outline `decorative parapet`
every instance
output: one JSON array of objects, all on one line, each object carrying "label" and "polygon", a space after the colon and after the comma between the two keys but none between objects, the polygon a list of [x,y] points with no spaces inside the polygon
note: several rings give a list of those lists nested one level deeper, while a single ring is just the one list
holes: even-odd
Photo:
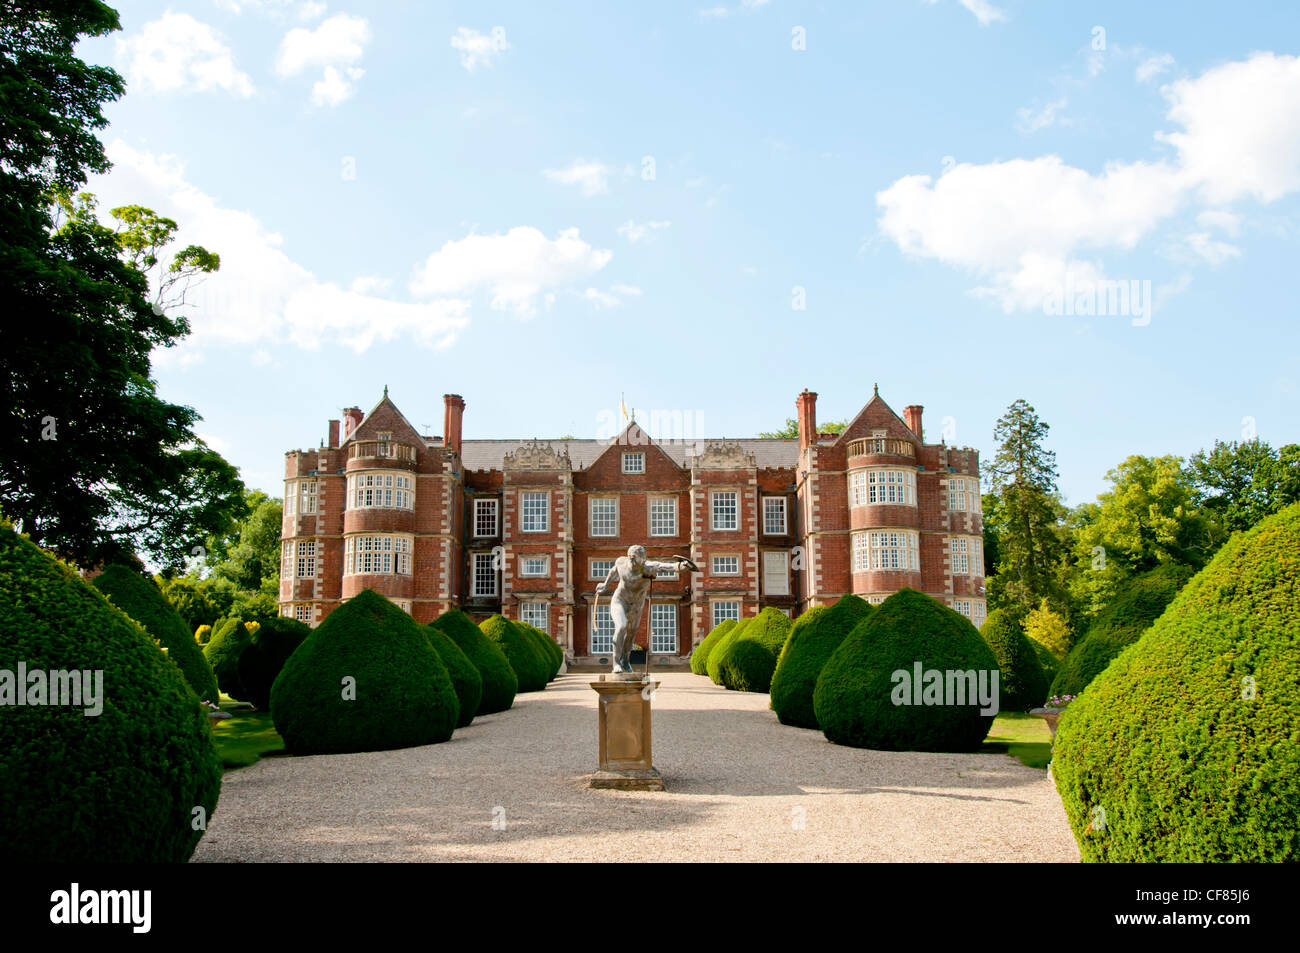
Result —
[{"label": "decorative parapet", "polygon": [[686,457],[686,468],[691,469],[744,469],[757,467],[754,452],[744,450],[738,441],[728,440],[708,442],[701,451]]},{"label": "decorative parapet", "polygon": [[503,458],[503,470],[557,470],[564,471],[573,469],[567,449],[557,451],[550,442],[535,439],[524,443],[514,452],[506,453]]}]

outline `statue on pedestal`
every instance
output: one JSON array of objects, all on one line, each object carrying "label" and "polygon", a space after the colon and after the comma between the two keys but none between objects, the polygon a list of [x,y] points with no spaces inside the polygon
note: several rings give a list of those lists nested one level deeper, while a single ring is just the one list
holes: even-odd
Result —
[{"label": "statue on pedestal", "polygon": [[614,592],[610,603],[610,614],[614,625],[613,648],[613,678],[635,678],[630,661],[630,653],[652,582],[657,572],[698,571],[696,565],[686,557],[672,556],[669,561],[646,560],[644,546],[634,545],[629,547],[627,555],[618,558],[604,581],[596,590],[596,602],[593,606],[593,632],[595,628],[595,607],[601,595]]}]

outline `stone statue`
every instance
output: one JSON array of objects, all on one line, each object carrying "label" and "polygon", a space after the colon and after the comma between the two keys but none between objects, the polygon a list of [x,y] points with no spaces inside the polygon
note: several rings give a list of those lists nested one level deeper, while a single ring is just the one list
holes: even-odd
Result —
[{"label": "stone statue", "polygon": [[[613,673],[615,678],[635,678],[631,668],[630,655],[634,636],[638,628],[648,593],[655,574],[661,571],[678,572],[682,570],[698,571],[696,565],[686,557],[672,556],[670,561],[646,561],[644,546],[634,545],[629,547],[627,555],[617,559],[603,583],[596,589],[596,604],[602,594],[614,592],[610,603],[610,614],[614,625],[613,648]],[[593,631],[595,626],[595,604],[593,604]]]}]

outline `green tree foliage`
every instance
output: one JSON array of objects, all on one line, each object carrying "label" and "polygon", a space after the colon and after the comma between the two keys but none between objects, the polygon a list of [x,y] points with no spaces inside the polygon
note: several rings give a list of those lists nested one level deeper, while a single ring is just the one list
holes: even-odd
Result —
[{"label": "green tree foliage", "polygon": [[[783,427],[776,431],[770,432],[762,432],[757,436],[761,438],[798,439],[798,424],[796,418],[787,418]],[[832,434],[839,434],[848,426],[848,420],[820,422],[817,427],[819,433]]]},{"label": "green tree foliage", "polygon": [[1300,590],[1300,507],[1298,503],[1233,537],[1181,591],[1155,623],[1138,641],[1126,648],[1061,716],[1051,771],[1085,862],[1296,862],[1300,854],[1300,664],[1296,624],[1297,594]]},{"label": "green tree foliage", "polygon": [[202,651],[216,678],[221,691],[233,698],[247,701],[245,690],[241,683],[239,673],[239,657],[251,641],[251,636],[243,621],[237,617],[227,619],[220,629],[216,630]]},{"label": "green tree foliage", "polygon": [[772,678],[770,705],[782,724],[806,728],[818,728],[813,702],[813,696],[817,680],[827,661],[852,629],[872,612],[872,608],[865,600],[847,593],[831,607],[812,607],[800,615],[793,625]]},{"label": "green tree foliage", "polygon": [[204,832],[193,824],[197,807],[206,821],[216,810],[222,771],[199,700],[177,667],[164,656],[141,627],[68,569],[8,528],[0,527],[0,658],[25,661],[30,670],[102,671],[102,713],[87,718],[84,708],[65,705],[15,706],[7,699],[0,720],[0,853],[11,863],[171,863],[188,861]]},{"label": "green tree foliage", "polygon": [[978,631],[993,652],[1000,671],[999,686],[999,710],[1005,712],[1023,712],[1042,705],[1047,696],[1048,682],[1034,646],[1024,633],[1024,621],[1027,614],[1017,606],[993,610]]},{"label": "green tree foliage", "polygon": [[93,585],[115,605],[143,627],[166,650],[170,660],[176,664],[199,699],[216,703],[219,699],[217,682],[213,672],[197,644],[187,624],[166,600],[153,581],[138,568],[117,564],[107,568],[93,580]]},{"label": "green tree foliage", "polygon": [[1053,670],[1065,658],[1073,644],[1073,637],[1066,616],[1052,609],[1045,599],[1038,607],[1029,611],[1024,617],[1024,632],[1029,639],[1045,649],[1054,659]]},{"label": "green tree foliage", "polygon": [[1266,517],[1300,500],[1300,445],[1290,444],[1275,451],[1266,441],[1256,440],[1227,443],[1216,441],[1212,449],[1199,451],[1190,458],[1187,469],[1193,485],[1195,502],[1229,533],[1249,529]]},{"label": "green tree foliage", "polygon": [[518,680],[506,657],[497,644],[488,639],[479,628],[462,611],[453,609],[438,617],[432,624],[450,637],[474,665],[482,678],[482,696],[477,711],[479,716],[511,709],[518,687]]},{"label": "green tree foliage", "polygon": [[303,623],[285,617],[274,617],[263,622],[254,633],[250,634],[249,642],[238,655],[236,664],[239,685],[243,693],[242,698],[262,710],[269,710],[272,685],[290,656],[311,634],[311,628]]},{"label": "green tree foliage", "polygon": [[474,719],[481,703],[483,691],[483,679],[469,658],[443,630],[434,625],[424,626],[424,631],[445,666],[452,681],[459,705],[459,712],[456,728],[467,727]]}]

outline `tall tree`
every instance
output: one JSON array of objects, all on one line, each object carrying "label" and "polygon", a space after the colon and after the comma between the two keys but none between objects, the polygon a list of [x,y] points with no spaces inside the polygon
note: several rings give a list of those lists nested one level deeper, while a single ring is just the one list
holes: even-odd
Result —
[{"label": "tall tree", "polygon": [[[798,439],[798,422],[793,418],[787,418],[783,427],[776,431],[770,432],[761,432],[758,436],[762,438]],[[848,420],[840,421],[827,421],[819,423],[817,428],[820,433],[833,434],[841,433],[847,426]]]},{"label": "tall tree", "polygon": [[1228,533],[1249,529],[1265,517],[1300,499],[1300,445],[1289,444],[1276,451],[1266,442],[1256,440],[1226,443],[1216,440],[1211,451],[1201,450],[1189,459],[1187,468],[1192,478],[1196,503],[1219,521]]},{"label": "tall tree", "polygon": [[[105,172],[109,164],[95,132],[106,124],[101,106],[121,96],[124,83],[114,70],[85,64],[74,55],[77,41],[120,29],[116,11],[94,0],[0,0],[0,303],[9,319],[0,360],[0,385],[4,389],[0,423],[0,509],[38,543],[77,561],[93,562],[137,549],[164,563],[179,563],[206,535],[222,530],[243,506],[237,471],[194,436],[195,410],[161,400],[149,372],[152,348],[170,346],[190,330],[183,316],[169,316],[165,306],[195,275],[216,268],[216,257],[195,245],[166,260],[157,256],[175,225],[145,210],[124,206],[117,231],[98,222],[91,198],[71,199],[90,173]],[[159,287],[150,293],[151,271]]]}]

